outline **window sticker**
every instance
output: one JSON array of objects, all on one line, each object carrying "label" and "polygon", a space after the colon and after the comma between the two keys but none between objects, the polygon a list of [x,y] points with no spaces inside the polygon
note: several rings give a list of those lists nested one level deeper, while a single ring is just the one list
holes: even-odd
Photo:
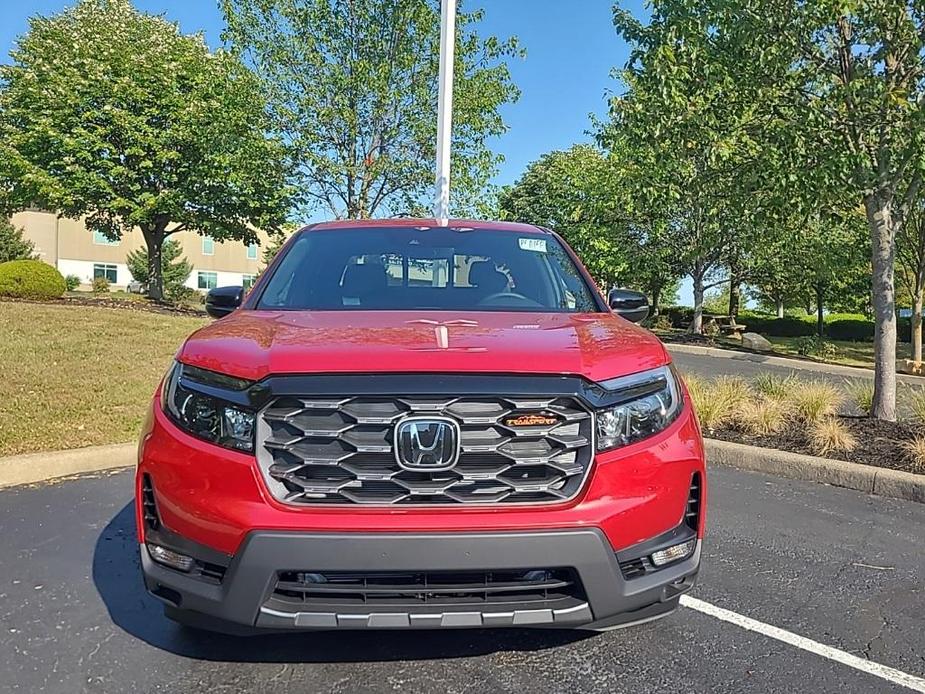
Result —
[{"label": "window sticker", "polygon": [[547,247],[546,240],[541,238],[518,238],[520,249],[528,251],[543,253],[547,253]]}]

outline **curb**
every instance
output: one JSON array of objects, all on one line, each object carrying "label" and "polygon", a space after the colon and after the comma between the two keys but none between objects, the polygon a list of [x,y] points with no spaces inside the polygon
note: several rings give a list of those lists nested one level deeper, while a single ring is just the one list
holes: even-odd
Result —
[{"label": "curb", "polygon": [[83,473],[134,466],[136,464],[137,444],[133,443],[96,446],[69,450],[32,453],[0,458],[0,488],[42,482]]},{"label": "curb", "polygon": [[786,478],[817,482],[883,496],[921,503],[925,503],[925,476],[889,469],[752,446],[713,439],[705,439],[705,446],[708,463],[770,474]]},{"label": "curb", "polygon": [[[870,368],[828,364],[799,359],[728,349],[691,345],[664,343],[665,347],[669,352],[714,357],[783,367],[795,370],[802,370],[833,374],[853,378],[873,378],[874,372]],[[925,384],[925,377],[909,375],[897,372],[897,381],[913,385],[920,385]]]}]

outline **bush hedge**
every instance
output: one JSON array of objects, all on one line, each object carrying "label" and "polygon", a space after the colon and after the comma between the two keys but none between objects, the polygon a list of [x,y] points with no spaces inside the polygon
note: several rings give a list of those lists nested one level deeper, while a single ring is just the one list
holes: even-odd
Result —
[{"label": "bush hedge", "polygon": [[[770,337],[813,337],[816,333],[816,315],[791,315],[780,318],[767,314],[744,310],[739,313],[738,319],[749,332],[754,332]],[[833,314],[825,315],[825,337],[832,340],[852,341],[859,342],[872,340],[874,336],[874,322],[862,314]],[[661,315],[668,317],[675,328],[688,327],[694,314],[692,308],[672,306],[661,309]],[[899,318],[897,322],[898,339],[903,342],[911,342],[911,321],[907,318]]]},{"label": "bush hedge", "polygon": [[808,337],[816,334],[816,325],[814,317],[810,316],[803,317],[787,316],[783,318],[746,311],[740,311],[738,321],[745,325],[748,332],[755,332],[766,336],[781,337]]},{"label": "bush hedge", "polygon": [[37,299],[47,300],[61,297],[66,289],[65,279],[57,269],[41,261],[35,260],[15,260],[0,264],[0,296],[16,298]]}]

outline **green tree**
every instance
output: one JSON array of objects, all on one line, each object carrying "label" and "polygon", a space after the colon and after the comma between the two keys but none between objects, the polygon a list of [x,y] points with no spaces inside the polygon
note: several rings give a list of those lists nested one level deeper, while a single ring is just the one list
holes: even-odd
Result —
[{"label": "green tree", "polygon": [[[167,240],[162,244],[161,255],[161,275],[163,283],[164,295],[171,300],[175,300],[182,295],[185,283],[193,270],[193,266],[182,256],[182,247],[177,241]],[[134,280],[145,285],[150,283],[150,267],[147,249],[139,249],[128,253],[126,260],[128,269]]]},{"label": "green tree", "polygon": [[740,85],[756,81],[777,84],[775,98],[767,101],[765,112],[779,124],[766,132],[778,151],[787,151],[789,170],[787,183],[794,205],[818,205],[824,199],[833,210],[839,203],[846,209],[863,206],[871,251],[871,291],[875,329],[875,366],[873,416],[889,420],[895,419],[896,380],[895,376],[896,332],[894,264],[897,238],[921,189],[925,99],[925,12],[918,2],[899,4],[886,0],[863,0],[851,3],[802,3],[795,0],[708,0],[700,10],[711,17],[715,63],[740,63]]},{"label": "green tree", "polygon": [[36,17],[12,54],[13,64],[0,67],[0,139],[9,151],[3,171],[14,205],[39,204],[70,218],[86,217],[89,225],[115,240],[132,227],[140,228],[148,249],[150,269],[149,296],[162,299],[162,245],[170,234],[186,228],[222,240],[257,241],[254,227],[273,230],[283,222],[288,208],[284,147],[265,134],[268,123],[258,82],[236,57],[225,51],[210,52],[201,35],[182,35],[174,22],[136,11],[128,0],[80,0],[75,6],[51,17]]},{"label": "green tree", "polygon": [[16,260],[34,259],[34,244],[26,239],[24,239],[22,230],[12,225],[11,221],[1,216],[0,217],[0,263]]},{"label": "green tree", "polygon": [[[871,256],[871,291],[875,329],[875,365],[873,417],[895,420],[896,379],[895,374],[896,332],[894,266],[897,236],[921,187],[925,100],[925,9],[918,2],[896,3],[889,0],[863,0],[835,3],[785,0],[655,0],[650,24],[640,32],[639,71],[664,75],[660,87],[667,104],[688,111],[680,100],[695,73],[701,89],[694,94],[708,94],[714,86],[712,105],[726,112],[736,104],[751,104],[752,111],[753,135],[757,159],[765,169],[764,182],[753,176],[744,179],[774,189],[770,196],[781,210],[800,209],[807,219],[824,209],[844,216],[860,204],[864,209]],[[652,33],[661,37],[657,44],[648,40]]]},{"label": "green tree", "polygon": [[911,359],[921,364],[923,357],[923,304],[925,304],[925,200],[918,199],[912,205],[905,222],[899,230],[897,236],[897,275],[900,287],[908,298],[908,304],[912,309],[911,326]]},{"label": "green tree", "polygon": [[[679,274],[690,276],[693,284],[694,310],[691,331],[700,333],[706,291],[728,280],[727,267],[736,250],[753,242],[748,235],[756,228],[750,219],[750,204],[743,192],[753,145],[751,102],[746,98],[732,98],[721,75],[711,75],[697,46],[676,43],[668,26],[656,19],[646,27],[628,13],[617,8],[613,15],[618,32],[634,46],[629,63],[619,75],[625,91],[611,100],[610,121],[598,125],[598,139],[610,152],[623,194],[627,197],[634,228],[645,230],[646,243]],[[740,273],[735,281],[745,281]]]},{"label": "green tree", "polygon": [[615,221],[615,213],[610,207],[614,199],[608,184],[609,166],[601,151],[591,145],[576,145],[568,150],[550,152],[531,164],[515,184],[502,190],[499,200],[502,218],[549,228],[561,234],[578,254],[596,281],[604,288],[621,281],[627,273],[628,263],[625,224]]},{"label": "green tree", "polygon": [[[364,218],[383,213],[408,213],[430,208],[436,151],[436,117],[440,16],[438,0],[220,0],[227,21],[226,40],[257,72],[268,100],[273,127],[288,143],[303,204],[312,207],[320,203],[337,218]],[[473,27],[482,17],[481,11],[457,15],[452,141],[453,211],[458,215],[482,207],[488,182],[501,158],[489,149],[489,140],[507,130],[499,109],[520,96],[511,80],[506,60],[520,53],[516,40],[480,36]]]}]

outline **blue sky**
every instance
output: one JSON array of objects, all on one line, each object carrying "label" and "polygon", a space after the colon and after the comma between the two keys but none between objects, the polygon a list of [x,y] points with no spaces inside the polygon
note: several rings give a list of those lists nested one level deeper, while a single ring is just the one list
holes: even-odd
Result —
[{"label": "blue sky", "polygon": [[[529,163],[545,152],[589,139],[590,114],[606,114],[606,91],[616,86],[609,76],[612,68],[624,65],[628,49],[617,36],[611,22],[611,0],[463,0],[465,8],[482,7],[486,13],[480,31],[502,37],[517,35],[528,56],[511,64],[514,81],[523,92],[520,101],[506,108],[504,114],[511,130],[492,145],[506,159],[495,181],[501,184],[514,182]],[[219,45],[223,21],[216,0],[135,0],[136,6],[145,11],[164,15],[179,23],[184,32],[204,31],[210,44]],[[5,62],[16,37],[27,30],[29,16],[52,14],[71,4],[74,0],[27,0],[23,2],[0,2],[0,58]],[[634,0],[626,5],[639,13],[640,1]]]}]

